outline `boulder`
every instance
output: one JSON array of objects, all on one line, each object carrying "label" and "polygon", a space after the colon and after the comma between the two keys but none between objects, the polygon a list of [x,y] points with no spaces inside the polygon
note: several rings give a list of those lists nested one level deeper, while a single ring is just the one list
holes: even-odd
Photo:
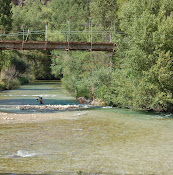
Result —
[{"label": "boulder", "polygon": [[91,100],[89,99],[84,98],[86,97],[77,97],[76,100],[78,102],[81,104],[90,104],[91,102]]},{"label": "boulder", "polygon": [[94,106],[105,106],[107,104],[102,100],[98,99],[94,99],[96,100],[93,100],[90,104]]}]

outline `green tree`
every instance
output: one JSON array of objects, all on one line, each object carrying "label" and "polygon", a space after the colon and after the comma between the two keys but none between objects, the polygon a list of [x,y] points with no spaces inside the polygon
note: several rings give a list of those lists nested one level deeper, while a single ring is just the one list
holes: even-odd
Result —
[{"label": "green tree", "polygon": [[[23,6],[13,6],[12,10],[13,14],[13,26],[15,29],[15,30],[23,32],[22,31],[24,25],[24,29],[27,33],[28,30],[33,33],[32,34],[32,36],[30,33],[28,40],[45,40],[45,33],[44,31],[46,27],[46,24],[50,19],[51,14],[49,8],[44,3],[44,1],[37,0],[35,1],[26,1],[25,5]],[[34,31],[41,31],[39,32],[35,32],[35,34],[34,35]],[[22,36],[19,38],[22,39]]]},{"label": "green tree", "polygon": [[69,41],[87,41],[88,35],[85,35],[84,32],[88,30],[89,12],[89,1],[87,0],[54,0],[50,3],[51,19],[50,26],[51,30],[55,30],[62,31],[62,33],[56,33],[55,37],[56,38],[58,39],[60,37],[56,36],[57,35],[64,35],[64,38],[66,41],[69,34],[69,30],[70,32]]},{"label": "green tree", "polygon": [[99,27],[103,27],[105,29],[111,28],[111,25],[113,25],[115,21],[116,17],[116,7],[117,1],[115,0],[95,0],[90,3],[91,17],[93,21],[93,22],[95,25],[99,25]]},{"label": "green tree", "polygon": [[12,21],[11,5],[11,0],[7,0],[3,1],[5,0],[0,0],[0,25],[1,29],[3,26],[7,31],[11,29],[8,28],[11,27]]},{"label": "green tree", "polygon": [[[125,104],[130,107],[152,109],[160,111],[165,110],[169,110],[172,103],[172,83],[169,82],[172,80],[172,68],[173,52],[172,48],[173,42],[173,37],[172,33],[173,29],[173,1],[169,0],[163,0],[165,1],[157,0],[153,1],[139,0],[130,0],[122,5],[119,13],[121,17],[120,24],[120,29],[126,33],[120,45],[124,49],[117,52],[124,52],[122,53],[118,53],[119,58],[118,58],[120,65],[118,65],[122,68],[115,72],[115,77],[122,71],[123,80],[120,80],[121,83],[117,82],[116,78],[114,78],[114,81],[116,85],[115,89],[116,93],[115,98],[116,103]],[[122,85],[125,79],[125,87],[129,81],[128,88],[124,88],[120,89]],[[120,100],[126,98],[126,103]],[[124,90],[122,94],[122,89]],[[125,97],[129,97],[128,99]]]},{"label": "green tree", "polygon": [[[23,31],[22,26],[24,26],[24,29],[26,33],[29,29],[29,33],[30,32],[27,39],[28,40],[40,41],[41,40],[45,41],[45,31],[47,22],[50,21],[51,13],[49,6],[49,2],[46,6],[43,0],[42,1],[38,0],[34,1],[30,0],[25,2],[24,6],[13,6],[12,10],[13,12],[13,28],[17,29],[17,31]],[[46,56],[46,55],[50,55],[52,53],[45,51],[39,51],[41,52],[35,51],[28,53],[25,52],[20,56],[25,57],[25,61],[29,61],[30,68],[32,76],[36,78],[37,79],[51,79],[52,77],[51,73],[50,66],[52,62],[50,56]],[[48,39],[52,39],[53,41],[53,35],[51,31],[48,31]],[[15,39],[19,39],[22,40],[23,38],[22,37],[24,36],[20,36]],[[26,35],[24,39],[26,40]]]},{"label": "green tree", "polygon": [[[12,0],[5,0],[7,1],[0,0],[0,35],[1,33],[2,32],[11,30],[12,21],[11,4],[10,5],[11,1]],[[0,51],[0,73],[1,71],[4,66],[8,66],[9,65],[11,52],[5,51]],[[1,37],[0,37],[1,40],[3,38]]]}]

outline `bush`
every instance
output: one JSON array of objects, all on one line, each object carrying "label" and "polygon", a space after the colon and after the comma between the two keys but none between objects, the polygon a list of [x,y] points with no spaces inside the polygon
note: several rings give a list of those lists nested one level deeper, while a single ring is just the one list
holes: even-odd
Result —
[{"label": "bush", "polygon": [[0,82],[0,91],[5,89],[5,83],[4,82]]},{"label": "bush", "polygon": [[9,90],[10,89],[14,89],[18,88],[21,84],[19,80],[18,79],[14,79],[10,81],[5,81],[5,89]]},{"label": "bush", "polygon": [[21,85],[29,83],[29,80],[25,77],[20,77],[19,80]]},{"label": "bush", "polygon": [[84,78],[83,81],[79,81],[79,79],[76,83],[76,90],[75,88],[76,91],[75,92],[77,97],[81,96],[86,98],[90,98],[90,93],[88,83]]},{"label": "bush", "polygon": [[105,86],[107,85],[103,85],[97,89],[96,93],[96,97],[99,99],[105,100],[103,101],[107,104],[105,105],[111,105],[111,101],[112,95],[110,91],[109,87]]},{"label": "bush", "polygon": [[17,79],[13,79],[10,83],[10,89],[15,89],[19,87],[21,85],[19,80]]},{"label": "bush", "polygon": [[28,74],[27,73],[26,78],[29,82],[32,82],[36,80],[35,76],[32,74]]}]

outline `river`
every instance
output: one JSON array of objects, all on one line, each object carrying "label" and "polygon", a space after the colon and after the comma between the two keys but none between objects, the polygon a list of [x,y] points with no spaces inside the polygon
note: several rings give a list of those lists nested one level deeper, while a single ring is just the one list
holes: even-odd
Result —
[{"label": "river", "polygon": [[49,82],[38,82],[31,84],[22,86],[16,90],[4,91],[0,93],[0,160],[0,174],[81,174],[85,173],[90,174],[157,174],[173,175],[173,114],[164,114],[136,111],[131,110],[106,107],[95,108],[91,108],[80,110],[65,111],[33,110],[19,110],[16,106],[25,105],[40,105],[37,100],[38,96],[42,96],[44,105],[57,105],[78,104],[75,100],[62,86],[60,82],[53,81]]}]

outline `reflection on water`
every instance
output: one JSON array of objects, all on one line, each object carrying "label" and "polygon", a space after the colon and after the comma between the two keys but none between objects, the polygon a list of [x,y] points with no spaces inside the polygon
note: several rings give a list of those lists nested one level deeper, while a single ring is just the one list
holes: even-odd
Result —
[{"label": "reflection on water", "polygon": [[[128,174],[157,174],[173,175],[173,125],[172,114],[161,114],[148,112],[134,111],[133,110],[105,107],[103,108],[97,108],[90,110],[61,112],[57,113],[25,114],[14,114],[14,117],[25,118],[29,117],[35,121],[34,118],[47,118],[44,120],[35,122],[9,123],[0,125],[0,174],[6,174],[16,173],[16,175],[21,174],[73,174],[78,175],[84,172],[87,174],[117,174],[121,175]],[[7,96],[1,96],[1,106],[6,105],[5,102],[11,103],[8,100],[19,103],[25,103],[28,99],[32,103],[36,104],[35,99],[35,95],[47,95],[43,98],[45,102],[60,103],[64,100],[64,103],[70,102],[75,103],[74,98],[70,97],[61,86],[60,83],[57,87],[56,83],[43,83],[20,87],[21,91],[17,90],[6,92]],[[45,91],[45,94],[40,91],[21,90],[26,89],[56,89],[49,91]],[[21,96],[26,94],[29,96]],[[13,95],[16,95],[13,100]]]}]

